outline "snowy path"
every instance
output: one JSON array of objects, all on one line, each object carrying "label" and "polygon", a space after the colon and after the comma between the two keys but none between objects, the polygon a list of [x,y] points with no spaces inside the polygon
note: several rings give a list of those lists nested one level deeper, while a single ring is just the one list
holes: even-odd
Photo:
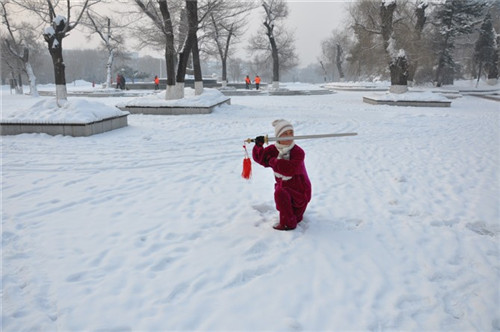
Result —
[{"label": "snowy path", "polygon": [[[361,103],[362,93],[349,92],[323,96],[269,97],[232,97],[232,105],[219,108],[211,115],[169,116],[129,115],[129,127],[88,138],[52,137],[44,135],[2,136],[2,304],[3,331],[241,330],[499,330],[500,234],[500,125],[499,102],[470,97],[454,100],[450,109],[376,106]],[[297,135],[336,132],[359,132],[357,137],[302,141],[298,143],[306,152],[306,163],[313,185],[313,200],[299,228],[292,232],[276,232],[270,227],[277,218],[273,203],[272,172],[253,164],[253,178],[248,182],[241,179],[242,139],[271,132],[271,120],[284,117],[294,123]],[[4,108],[30,101],[4,95]],[[105,102],[113,105],[118,99],[108,98]]]}]

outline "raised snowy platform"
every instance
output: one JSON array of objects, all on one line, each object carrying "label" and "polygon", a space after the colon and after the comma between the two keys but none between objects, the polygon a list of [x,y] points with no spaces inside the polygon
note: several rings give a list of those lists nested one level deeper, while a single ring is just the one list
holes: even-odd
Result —
[{"label": "raised snowy platform", "polygon": [[170,115],[201,114],[210,114],[215,108],[224,104],[230,105],[231,99],[224,95],[216,89],[205,89],[201,95],[194,95],[194,90],[189,88],[185,90],[185,98],[174,100],[165,100],[165,92],[160,93],[146,97],[136,98],[125,103],[121,103],[116,106],[120,109],[135,114]]},{"label": "raised snowy platform", "polygon": [[335,91],[354,91],[352,92],[359,91],[388,91],[390,87],[387,83],[381,82],[337,82],[333,83],[327,83],[322,85],[323,88]]},{"label": "raised snowy platform", "polygon": [[283,89],[280,89],[276,90],[270,90],[268,93],[273,96],[284,96],[305,95],[322,95],[333,94],[334,92],[330,90],[315,89],[313,90],[293,90]]},{"label": "raised snowy platform", "polygon": [[128,126],[127,118],[128,114],[124,115],[108,118],[88,123],[28,123],[4,122],[0,122],[0,129],[1,135],[15,135],[29,133],[44,133],[50,135],[61,135],[79,137],[85,136],[84,137],[98,134]]},{"label": "raised snowy platform", "polygon": [[89,136],[102,133],[127,126],[128,124],[127,117],[129,113],[123,112],[115,107],[111,107],[97,102],[92,102],[84,100],[74,101],[64,101],[58,104],[55,98],[38,102],[29,109],[11,113],[8,117],[2,119],[0,123],[0,135],[15,135],[29,133],[43,133],[51,135],[62,135],[79,137],[82,136]]},{"label": "raised snowy platform", "polygon": [[224,104],[230,105],[230,97],[225,100],[211,105],[203,106],[136,106],[118,106],[122,111],[127,111],[133,114],[139,114],[162,115],[174,115],[197,114],[208,114],[212,113],[213,109]]},{"label": "raised snowy platform", "polygon": [[219,91],[226,96],[252,96],[261,95],[265,93],[264,91],[260,90],[251,90],[231,89],[220,89]]},{"label": "raised snowy platform", "polygon": [[376,93],[369,95],[363,97],[363,102],[375,105],[407,106],[420,107],[451,107],[451,101],[443,96],[427,92],[417,92],[395,93],[386,92],[388,93]]},{"label": "raised snowy platform", "polygon": [[[90,90],[82,91],[70,91],[67,93],[68,97],[121,97],[125,96],[125,93],[121,90],[97,90],[97,89],[94,91]],[[54,96],[56,95],[55,91],[47,91],[41,90],[43,91],[38,91],[40,96]]]}]

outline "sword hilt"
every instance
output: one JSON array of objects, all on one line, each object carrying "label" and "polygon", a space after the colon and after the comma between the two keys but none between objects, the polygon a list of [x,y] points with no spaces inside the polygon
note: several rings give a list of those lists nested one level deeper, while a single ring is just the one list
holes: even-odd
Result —
[{"label": "sword hilt", "polygon": [[[243,141],[247,143],[251,143],[255,142],[255,139],[249,138]],[[269,140],[268,139],[268,135],[265,135],[264,138],[264,143],[267,144],[268,144]]]}]

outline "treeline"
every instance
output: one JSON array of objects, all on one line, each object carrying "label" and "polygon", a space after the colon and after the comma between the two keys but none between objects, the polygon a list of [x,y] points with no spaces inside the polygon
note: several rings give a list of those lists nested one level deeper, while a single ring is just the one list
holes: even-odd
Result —
[{"label": "treeline", "polygon": [[[107,54],[101,50],[97,49],[84,49],[80,50],[63,50],[63,55],[66,68],[66,78],[68,82],[72,82],[76,80],[84,80],[89,82],[102,83],[106,81],[106,72]],[[115,75],[119,72],[124,73],[128,80],[135,80],[140,81],[147,80],[152,81],[155,75],[159,75],[160,68],[163,67],[163,72],[165,72],[164,64],[161,64],[162,59],[148,56],[138,58],[137,54],[121,54],[116,60],[113,70]],[[35,69],[35,73],[39,84],[54,83],[54,72],[51,56],[43,49],[37,54],[32,57],[32,62]],[[8,70],[2,70],[2,82],[12,77]],[[3,68],[9,68],[5,65]]]},{"label": "treeline", "polygon": [[[463,78],[477,78],[482,75],[487,78],[496,79],[498,75],[498,57],[500,41],[499,37],[500,27],[500,2],[491,0],[450,0],[439,2],[420,0],[384,0],[380,1],[358,0],[349,7],[349,22],[347,28],[333,31],[330,37],[322,41],[322,54],[320,59],[325,80],[331,81],[343,80],[363,80],[386,79],[390,77],[391,56],[398,52],[404,53],[408,81],[417,83],[452,84],[454,79]],[[391,7],[392,13],[388,18],[383,16],[382,10]],[[390,28],[389,34],[384,37],[384,31]]]},{"label": "treeline", "polygon": [[[106,81],[106,64],[108,60],[106,52],[99,49],[63,50],[63,55],[66,66],[66,78],[68,83],[77,80],[83,80],[99,84]],[[148,56],[140,56],[136,53],[121,54],[115,58],[112,71],[115,79],[117,73],[123,73],[128,82],[152,82],[156,74],[161,78],[166,78],[165,62],[164,58]],[[52,60],[46,49],[42,48],[39,52],[33,52],[31,58],[38,84],[54,83],[54,77]],[[233,82],[242,82],[247,73],[260,70],[250,62],[238,58],[228,59],[228,81]],[[311,68],[291,70],[283,78],[287,81],[322,82],[322,77],[318,66],[313,66],[313,71]],[[221,65],[209,57],[205,57],[201,62],[202,70],[205,76],[220,78]],[[12,77],[18,79],[18,75],[14,74],[5,63],[2,63],[1,80],[3,84],[7,84]],[[27,77],[23,73],[21,81],[27,84]]]},{"label": "treeline", "polygon": [[[327,81],[388,80],[393,76],[394,60],[400,57],[399,72],[405,73],[408,82],[450,84],[457,78],[498,77],[498,62],[500,22],[500,2],[493,0],[449,0],[438,2],[419,0],[359,0],[350,4],[348,21],[342,29],[332,31],[330,37],[322,41],[322,52],[318,57],[318,61],[305,68],[298,68],[293,34],[288,33],[283,24],[288,14],[286,3],[282,0],[253,1],[253,5],[243,9],[237,2],[221,0],[199,0],[200,6],[195,12],[199,17],[196,36],[203,76],[214,76],[230,81],[240,81],[247,75],[259,74],[265,82],[273,81],[281,75],[280,81],[323,82]],[[7,33],[2,32],[2,64],[1,77],[4,84],[11,78],[26,80],[31,70],[37,84],[54,83],[54,59],[64,58],[65,79],[69,82],[79,79],[97,83],[108,82],[121,72],[128,81],[152,81],[155,75],[167,78],[165,57],[137,56],[123,40],[140,40],[142,44],[136,47],[152,46],[159,51],[164,50],[169,34],[162,35],[158,28],[164,20],[158,15],[158,24],[153,25],[147,8],[157,8],[158,3],[178,4],[170,8],[175,24],[172,28],[176,34],[173,54],[181,54],[187,38],[186,13],[181,1],[130,0],[127,14],[128,22],[103,15],[103,10],[111,4],[104,1],[96,1],[95,12],[87,11],[80,25],[90,33],[98,34],[105,40],[99,49],[75,50],[62,50],[62,57],[50,55],[36,28],[7,14],[18,9],[14,3],[2,3],[1,7]],[[247,11],[268,9],[272,4],[277,10],[272,17],[281,19],[268,23],[269,28],[276,27],[274,31],[260,31],[243,45],[239,45]],[[236,54],[236,47],[259,51],[245,60],[239,59]],[[266,35],[274,37],[275,49],[271,50]],[[15,3],[35,4],[35,0],[22,0]],[[391,10],[390,15],[382,16],[382,9]],[[187,73],[191,72],[194,63],[189,63]],[[52,36],[45,32],[46,41]],[[61,38],[68,34],[62,30]],[[75,24],[64,24],[71,28]],[[210,3],[219,7],[209,7]]]}]

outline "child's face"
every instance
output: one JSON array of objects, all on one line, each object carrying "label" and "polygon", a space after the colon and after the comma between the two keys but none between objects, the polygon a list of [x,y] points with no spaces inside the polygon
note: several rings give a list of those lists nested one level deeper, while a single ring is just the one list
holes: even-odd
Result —
[{"label": "child's face", "polygon": [[[278,137],[293,137],[293,130],[287,130]],[[282,140],[280,141],[277,142],[283,145],[291,145],[293,141],[294,140]]]}]

